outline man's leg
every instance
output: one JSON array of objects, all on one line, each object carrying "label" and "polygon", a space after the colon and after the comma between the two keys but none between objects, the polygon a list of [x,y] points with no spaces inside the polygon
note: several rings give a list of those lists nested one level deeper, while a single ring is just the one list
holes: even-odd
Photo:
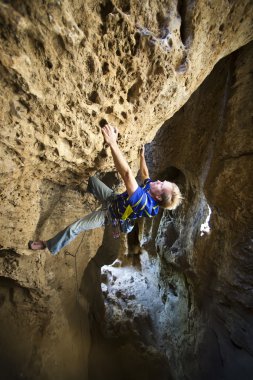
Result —
[{"label": "man's leg", "polygon": [[[53,238],[45,242],[40,240],[38,241],[29,241],[28,248],[34,250],[42,250],[48,247],[52,254],[55,254],[62,248],[75,238],[79,232],[84,231],[90,229],[97,228],[104,224],[104,216],[102,225],[98,220],[99,216],[95,213],[104,212],[107,207],[107,202],[113,194],[112,190],[96,177],[90,177],[87,189],[90,192],[102,203],[104,210],[100,210],[96,212],[92,213],[77,221],[72,224],[59,233]],[[88,223],[88,228],[84,228],[77,233],[76,232],[81,225],[87,226]],[[59,248],[57,247],[59,243]],[[83,221],[83,223],[79,222]]]},{"label": "man's leg", "polygon": [[87,191],[91,192],[103,205],[108,201],[113,194],[113,191],[101,181],[97,178],[95,177],[90,177],[89,180],[88,184]]},{"label": "man's leg", "polygon": [[[76,221],[58,233],[52,238],[44,242],[40,241],[36,242],[32,242],[30,248],[34,250],[48,248],[50,252],[54,255],[56,254],[64,247],[77,237],[80,232],[92,229],[98,228],[105,225],[106,211],[104,210],[99,210],[93,212],[81,219]],[[41,245],[44,244],[44,246]]]},{"label": "man's leg", "polygon": [[64,247],[77,237],[78,233],[88,230],[98,228],[104,226],[105,222],[106,212],[103,210],[99,210],[93,212],[81,219],[73,223],[57,234],[57,235],[45,242],[47,247],[52,254],[56,254]]}]

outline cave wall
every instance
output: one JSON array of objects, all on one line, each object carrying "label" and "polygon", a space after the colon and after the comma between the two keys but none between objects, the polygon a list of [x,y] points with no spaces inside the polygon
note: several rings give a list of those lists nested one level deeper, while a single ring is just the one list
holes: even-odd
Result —
[{"label": "cave wall", "polygon": [[[0,100],[1,104],[0,119],[1,124],[0,155],[1,185],[0,228],[0,276],[1,365],[5,378],[35,378],[52,379],[87,378],[88,356],[91,344],[89,323],[92,295],[78,291],[78,285],[83,282],[83,275],[94,257],[102,239],[102,231],[92,231],[81,236],[57,257],[51,257],[47,251],[30,255],[26,248],[28,239],[40,237],[46,239],[68,224],[96,207],[97,203],[85,192],[88,177],[95,173],[99,175],[114,170],[111,157],[103,143],[100,128],[101,119],[105,119],[119,127],[121,147],[136,173],[138,164],[137,153],[140,145],[152,140],[160,126],[182,107],[219,60],[252,40],[252,5],[250,1],[214,1],[210,2],[144,1],[31,1],[5,0],[0,2]],[[174,162],[169,154],[172,165],[181,170],[188,179],[186,163]],[[188,225],[195,223],[192,214],[188,211]],[[159,172],[168,167],[160,160]],[[78,252],[77,263],[70,254]],[[187,202],[194,198],[189,189]],[[98,284],[91,273],[91,284]],[[185,239],[191,240],[191,234],[187,232]],[[201,188],[195,178],[195,183],[196,190]],[[199,203],[195,199],[192,208]]]},{"label": "cave wall", "polygon": [[[170,311],[165,323],[168,333],[168,346],[173,346],[170,363],[174,370],[177,378],[202,379],[247,379],[251,377],[253,366],[252,343],[252,232],[253,220],[252,197],[253,185],[251,176],[253,164],[252,127],[252,73],[253,45],[249,44],[218,63],[210,75],[181,110],[162,127],[152,143],[154,173],[168,176],[177,174],[176,178],[183,188],[186,199],[180,210],[163,215],[158,233],[156,242],[161,262],[161,281],[162,291],[166,296],[166,306]],[[211,209],[210,230],[201,231],[201,227],[208,215],[208,205]],[[171,224],[176,232],[174,241],[170,239]]]}]

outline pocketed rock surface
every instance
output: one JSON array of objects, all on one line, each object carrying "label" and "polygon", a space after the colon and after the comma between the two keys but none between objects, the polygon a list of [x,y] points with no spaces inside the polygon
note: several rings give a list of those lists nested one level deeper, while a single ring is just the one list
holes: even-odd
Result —
[{"label": "pocketed rock surface", "polygon": [[[94,374],[94,363],[89,361],[89,352],[96,352],[105,330],[101,326],[109,317],[113,326],[114,316],[107,313],[100,285],[100,270],[93,259],[102,239],[103,230],[85,232],[55,258],[45,251],[32,253],[27,250],[27,241],[34,238],[47,239],[67,225],[97,207],[98,203],[86,191],[88,177],[95,174],[108,181],[114,177],[113,161],[101,135],[101,122],[105,120],[119,128],[121,147],[135,173],[138,168],[138,148],[147,142],[147,157],[152,175],[177,180],[185,195],[184,204],[177,213],[160,215],[156,222],[140,227],[138,241],[134,238],[136,254],[139,242],[146,245],[161,272],[156,284],[160,292],[150,292],[150,303],[154,294],[160,297],[165,308],[162,334],[153,341],[139,333],[128,342],[132,360],[137,357],[136,373],[141,380],[142,357],[138,355],[140,348],[151,362],[150,373],[158,367],[165,369],[159,375],[181,379],[216,378],[217,373],[227,379],[242,373],[246,378],[252,371],[251,321],[250,316],[252,279],[251,275],[252,199],[252,127],[252,45],[248,44],[253,38],[252,1],[163,1],[32,1],[0,1],[0,93],[1,109],[0,168],[1,172],[0,241],[0,311],[1,329],[0,350],[1,376],[6,379],[89,379],[89,372]],[[199,234],[200,227],[208,214],[207,203],[211,210],[210,233]],[[123,238],[120,256],[131,251],[131,244]],[[150,317],[143,313],[143,321],[155,321],[154,309]],[[226,56],[226,60],[219,63],[210,77],[202,84],[217,63]],[[215,363],[213,378],[207,363]],[[206,340],[210,349],[204,354],[203,344]],[[103,378],[101,361],[101,372],[96,373],[97,379]],[[108,335],[102,345],[106,351]],[[119,361],[125,361],[124,349]],[[115,378],[108,372],[110,380]],[[100,328],[100,334],[93,333]]]}]

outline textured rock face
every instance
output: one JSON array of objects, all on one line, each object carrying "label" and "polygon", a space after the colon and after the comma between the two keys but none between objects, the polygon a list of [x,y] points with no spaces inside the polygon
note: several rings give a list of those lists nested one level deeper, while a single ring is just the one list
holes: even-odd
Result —
[{"label": "textured rock face", "polygon": [[[166,353],[176,377],[188,371],[196,376],[203,371],[189,353],[194,345],[207,371],[208,353],[213,358],[219,357],[227,377],[234,367],[225,366],[228,352],[241,348],[238,363],[249,362],[250,345],[247,341],[248,314],[242,312],[243,307],[250,308],[246,288],[241,295],[239,289],[252,283],[246,255],[250,250],[247,238],[250,234],[246,227],[252,225],[250,205],[250,156],[252,149],[248,148],[250,130],[246,112],[250,98],[246,64],[250,65],[249,48],[244,50],[240,59],[231,58],[231,63],[224,63],[214,76],[215,85],[206,84],[181,112],[170,118],[187,100],[211,71],[216,62],[252,39],[252,7],[250,1],[232,2],[181,2],[89,1],[2,1],[0,5],[1,43],[0,61],[1,111],[1,219],[0,297],[1,325],[1,365],[5,378],[45,378],[54,379],[87,378],[88,356],[90,341],[88,313],[104,311],[98,281],[99,271],[92,260],[101,241],[102,231],[95,231],[85,234],[67,248],[71,254],[79,250],[75,272],[75,259],[65,252],[55,259],[44,253],[26,257],[25,242],[34,237],[46,238],[97,206],[94,201],[85,191],[89,174],[109,172],[113,169],[111,158],[103,144],[99,124],[103,118],[117,125],[121,135],[120,144],[133,168],[137,170],[137,152],[141,143],[150,142],[161,125],[169,119],[151,147],[153,172],[177,177],[185,189],[186,201],[176,224],[165,215],[160,227],[157,248],[161,257],[163,300],[167,311],[174,310],[166,293],[174,295],[182,294],[175,316],[182,312],[180,323],[176,326],[176,319],[164,320],[164,328],[172,331]],[[212,210],[210,235],[195,239],[204,214],[207,214],[206,199]],[[205,338],[210,342],[210,350],[204,355],[201,345]],[[76,293],[76,281],[82,284],[82,296]],[[148,357],[154,359],[154,369],[161,358],[150,353]],[[227,318],[217,324],[216,318],[226,313]],[[175,266],[181,274],[177,278],[170,268]],[[182,363],[177,353],[191,358]],[[235,323],[242,314],[239,333]],[[184,318],[191,321],[186,334]],[[238,114],[245,123],[238,129]],[[228,344],[224,336],[227,331],[232,342]],[[228,76],[225,72],[227,64],[230,68]],[[168,369],[166,359],[161,365]],[[236,253],[244,249],[245,256]],[[235,272],[239,266],[243,272]]]}]

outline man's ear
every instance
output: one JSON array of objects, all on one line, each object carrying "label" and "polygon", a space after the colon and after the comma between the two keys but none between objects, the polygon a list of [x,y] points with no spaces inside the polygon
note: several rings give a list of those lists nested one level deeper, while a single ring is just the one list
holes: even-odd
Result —
[{"label": "man's ear", "polygon": [[163,198],[159,195],[157,195],[156,198],[156,200],[161,201],[162,199]]}]

